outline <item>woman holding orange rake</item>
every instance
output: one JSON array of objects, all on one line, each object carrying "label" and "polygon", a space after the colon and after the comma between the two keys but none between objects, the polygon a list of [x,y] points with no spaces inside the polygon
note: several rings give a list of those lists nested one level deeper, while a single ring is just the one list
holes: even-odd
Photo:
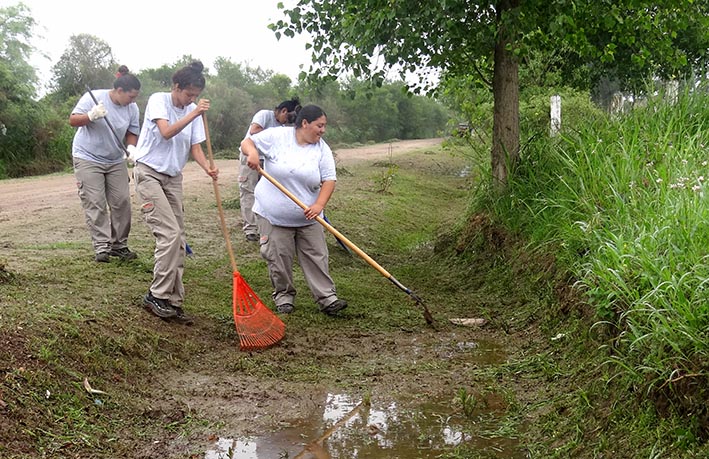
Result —
[{"label": "woman holding orange rake", "polygon": [[347,307],[347,301],[337,298],[335,285],[329,273],[328,252],[324,231],[314,218],[323,216],[323,211],[335,188],[336,170],[332,150],[322,138],[327,124],[327,116],[319,106],[309,105],[302,108],[296,118],[294,127],[283,127],[264,130],[242,141],[241,148],[250,168],[256,170],[260,168],[260,157],[264,159],[264,170],[282,183],[309,207],[303,210],[271,183],[264,180],[259,181],[255,189],[255,200],[253,211],[256,215],[260,236],[260,249],[262,257],[267,261],[277,312],[284,314],[293,313],[296,291],[293,280],[292,266],[296,256],[315,301],[323,313],[331,315]]}]

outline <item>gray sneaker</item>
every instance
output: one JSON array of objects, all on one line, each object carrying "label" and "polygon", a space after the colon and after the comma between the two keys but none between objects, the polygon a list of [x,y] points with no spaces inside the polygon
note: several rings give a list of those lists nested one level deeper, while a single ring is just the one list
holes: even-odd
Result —
[{"label": "gray sneaker", "polygon": [[277,312],[281,314],[289,314],[293,312],[294,310],[294,305],[289,303],[286,303],[278,305],[276,307]]},{"label": "gray sneaker", "polygon": [[95,260],[96,262],[107,263],[110,261],[109,254],[109,252],[99,252],[95,254]]},{"label": "gray sneaker", "polygon": [[124,247],[119,249],[112,249],[108,254],[111,256],[118,257],[122,260],[131,260],[137,258],[137,253],[133,252],[127,247]]},{"label": "gray sneaker", "polygon": [[143,299],[143,304],[145,308],[158,317],[166,319],[167,318],[172,318],[177,316],[177,311],[171,306],[167,300],[157,298],[153,296],[151,292],[148,292]]},{"label": "gray sneaker", "polygon": [[184,325],[188,325],[189,326],[194,324],[194,320],[190,316],[186,315],[181,307],[172,305],[170,306],[175,310],[176,314],[175,316],[171,318],[171,321]]},{"label": "gray sneaker", "polygon": [[320,311],[328,315],[333,315],[339,311],[345,309],[348,305],[346,301],[341,299],[338,299],[326,306],[320,308]]},{"label": "gray sneaker", "polygon": [[258,242],[260,238],[261,237],[257,234],[256,234],[250,233],[252,234],[247,234],[245,235],[245,239],[249,242]]}]

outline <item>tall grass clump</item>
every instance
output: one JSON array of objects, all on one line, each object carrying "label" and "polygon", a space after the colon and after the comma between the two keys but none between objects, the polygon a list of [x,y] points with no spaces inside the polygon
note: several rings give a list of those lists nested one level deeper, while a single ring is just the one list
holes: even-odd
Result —
[{"label": "tall grass clump", "polygon": [[637,393],[655,400],[657,407],[692,416],[701,436],[709,433],[709,207],[706,180],[709,175],[709,95],[697,90],[683,94],[673,103],[659,96],[619,117],[593,115],[572,125],[566,124],[559,137],[539,136],[523,150],[522,158],[503,197],[480,192],[474,205],[494,215],[497,220],[529,241],[531,249],[555,254],[557,266],[570,273],[595,309],[596,321],[610,331],[611,359],[616,375]]}]

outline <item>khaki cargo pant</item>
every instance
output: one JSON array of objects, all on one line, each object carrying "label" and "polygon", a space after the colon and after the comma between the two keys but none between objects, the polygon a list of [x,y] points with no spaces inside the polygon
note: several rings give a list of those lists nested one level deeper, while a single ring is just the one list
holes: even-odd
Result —
[{"label": "khaki cargo pant", "polygon": [[74,170],[77,183],[78,192],[85,215],[87,225],[95,253],[106,252],[127,247],[127,241],[131,226],[131,207],[129,177],[125,162],[116,164],[103,164],[73,157]]},{"label": "khaki cargo pant", "polygon": [[255,201],[254,192],[256,186],[260,178],[260,174],[256,171],[248,167],[247,162],[247,157],[240,153],[239,158],[240,162],[238,179],[239,187],[240,207],[243,224],[242,228],[245,235],[252,234],[258,235],[258,229],[256,217],[252,210]]},{"label": "khaki cargo pant", "polygon": [[321,309],[337,300],[335,283],[329,274],[328,250],[323,227],[317,223],[301,227],[290,227],[274,226],[266,219],[256,214],[260,236],[260,253],[267,262],[271,282],[274,290],[272,295],[275,305],[294,304],[296,293],[293,278],[293,265],[296,255],[306,281],[315,301]]},{"label": "khaki cargo pant", "polygon": [[182,174],[173,177],[157,172],[148,166],[138,162],[134,168],[134,177],[137,194],[141,202],[141,209],[144,220],[151,230],[155,238],[155,242],[153,278],[150,290],[154,297],[167,300],[174,306],[182,306],[184,299],[184,287],[182,281],[184,266],[186,239],[184,221]]}]

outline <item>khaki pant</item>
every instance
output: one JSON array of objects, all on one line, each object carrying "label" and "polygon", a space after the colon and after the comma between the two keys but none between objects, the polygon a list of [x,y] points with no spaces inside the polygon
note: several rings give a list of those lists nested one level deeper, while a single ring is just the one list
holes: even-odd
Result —
[{"label": "khaki pant", "polygon": [[131,207],[129,177],[125,162],[110,165],[74,158],[73,162],[78,192],[85,215],[87,225],[95,253],[106,252],[127,247],[127,241],[131,226]]},{"label": "khaki pant", "polygon": [[186,236],[185,237],[182,180],[182,174],[172,177],[157,172],[148,166],[137,162],[134,171],[136,191],[141,201],[141,209],[144,220],[151,230],[155,240],[153,279],[150,289],[154,297],[167,300],[174,306],[182,306],[184,299],[184,288],[182,280],[184,267]]},{"label": "khaki pant", "polygon": [[258,228],[261,235],[260,244],[260,251],[262,256],[267,262],[271,282],[274,289],[273,298],[276,305],[289,304],[294,304],[296,290],[294,285],[292,268],[296,256],[310,290],[316,303],[322,308],[337,300],[335,284],[329,274],[328,251],[323,227],[317,223],[301,227],[290,227],[274,226],[266,219],[257,215]]},{"label": "khaki pant", "polygon": [[238,181],[239,185],[240,206],[243,223],[243,231],[245,235],[252,234],[258,235],[258,230],[256,216],[252,210],[255,200],[254,195],[254,191],[257,183],[260,178],[260,174],[256,171],[248,167],[247,162],[247,157],[240,153],[240,160]]}]

